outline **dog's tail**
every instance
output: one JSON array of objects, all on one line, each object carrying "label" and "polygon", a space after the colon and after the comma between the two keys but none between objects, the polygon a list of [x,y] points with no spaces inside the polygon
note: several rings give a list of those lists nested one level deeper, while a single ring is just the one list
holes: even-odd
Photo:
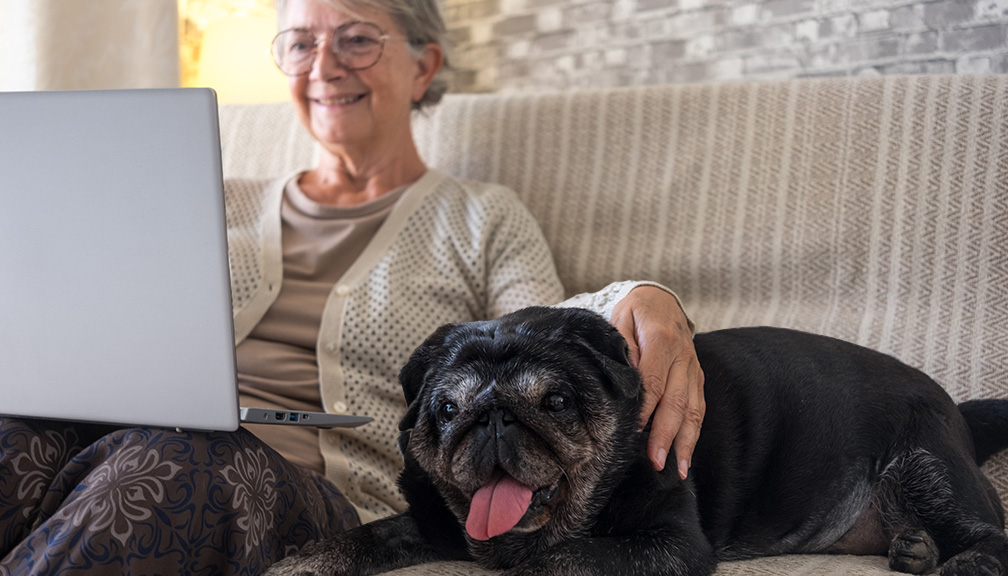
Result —
[{"label": "dog's tail", "polygon": [[982,464],[991,456],[1004,449],[1008,448],[1008,399],[984,399],[966,401],[957,406],[964,417],[972,434],[978,464]]}]

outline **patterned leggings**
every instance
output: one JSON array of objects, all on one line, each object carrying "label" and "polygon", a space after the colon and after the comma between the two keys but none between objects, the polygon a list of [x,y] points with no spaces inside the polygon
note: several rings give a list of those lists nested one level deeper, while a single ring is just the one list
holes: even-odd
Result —
[{"label": "patterned leggings", "polygon": [[243,428],[236,433],[191,433],[152,429],[121,429],[65,423],[0,419],[0,574],[177,575],[256,574],[295,549],[358,524],[357,513],[329,480],[290,463]]}]

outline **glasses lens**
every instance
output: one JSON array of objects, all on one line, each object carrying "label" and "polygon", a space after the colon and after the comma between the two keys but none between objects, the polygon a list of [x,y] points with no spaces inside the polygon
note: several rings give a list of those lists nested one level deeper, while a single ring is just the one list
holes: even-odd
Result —
[{"label": "glasses lens", "polygon": [[381,31],[375,24],[357,22],[337,29],[334,39],[334,48],[345,66],[351,69],[360,69],[367,68],[375,64],[381,56],[384,38]]},{"label": "glasses lens", "polygon": [[278,67],[285,73],[289,75],[299,75],[309,71],[313,63],[316,40],[310,31],[293,29],[282,32],[275,37],[273,43],[273,56]]}]

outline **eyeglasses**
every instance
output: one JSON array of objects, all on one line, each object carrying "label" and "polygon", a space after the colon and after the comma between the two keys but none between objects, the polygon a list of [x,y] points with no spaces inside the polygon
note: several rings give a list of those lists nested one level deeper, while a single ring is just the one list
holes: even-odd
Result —
[{"label": "eyeglasses", "polygon": [[[343,67],[349,70],[362,70],[374,66],[382,57],[385,40],[393,37],[384,33],[377,25],[366,22],[350,22],[339,27],[334,31],[329,47],[332,53]],[[276,64],[281,71],[290,76],[300,76],[308,73],[313,65],[319,45],[319,40],[310,30],[296,28],[283,31],[274,37],[271,50]]]}]

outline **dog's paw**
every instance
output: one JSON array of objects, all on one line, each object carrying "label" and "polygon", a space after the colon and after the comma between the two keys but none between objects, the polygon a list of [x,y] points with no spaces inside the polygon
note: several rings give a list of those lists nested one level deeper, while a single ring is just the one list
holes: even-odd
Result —
[{"label": "dog's paw", "polygon": [[347,572],[328,560],[327,555],[316,553],[309,549],[283,559],[269,567],[263,576],[338,576]]},{"label": "dog's paw", "polygon": [[297,562],[282,561],[271,566],[262,576],[321,576],[325,573],[319,571],[313,567],[305,566],[301,563]]},{"label": "dog's paw", "polygon": [[935,568],[939,558],[937,546],[926,530],[919,530],[908,530],[901,533],[892,541],[889,550],[889,565],[891,570],[901,572],[913,574],[923,574]]},{"label": "dog's paw", "polygon": [[940,576],[1005,576],[999,561],[991,555],[973,550],[968,550],[951,558],[941,567]]}]

